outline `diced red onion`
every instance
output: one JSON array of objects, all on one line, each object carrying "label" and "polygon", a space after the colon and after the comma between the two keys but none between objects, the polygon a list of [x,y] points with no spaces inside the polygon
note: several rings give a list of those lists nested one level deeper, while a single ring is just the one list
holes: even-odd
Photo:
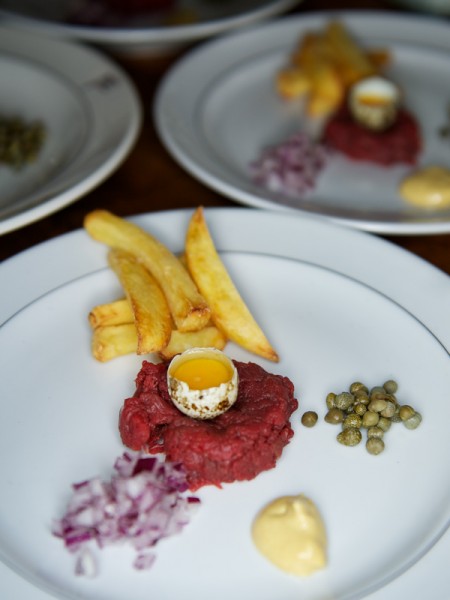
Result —
[{"label": "diced red onion", "polygon": [[154,553],[148,551],[161,539],[177,533],[188,523],[193,509],[200,502],[197,497],[183,495],[188,488],[185,473],[181,465],[162,461],[158,458],[140,454],[126,453],[117,459],[114,467],[116,472],[107,483],[97,477],[72,485],[73,493],[68,503],[67,510],[63,518],[54,523],[53,534],[63,539],[67,550],[78,554],[75,571],[79,575],[93,576],[96,572],[96,562],[88,545],[94,540],[100,548],[119,542],[129,541],[138,553],[134,565],[138,569],[150,568],[155,559]]},{"label": "diced red onion", "polygon": [[265,149],[259,159],[250,164],[250,171],[255,183],[263,186],[272,191],[279,192],[292,197],[300,197],[310,190],[314,188],[318,176],[325,165],[328,154],[327,148],[323,145],[315,142],[304,132],[299,132],[279,144]]}]

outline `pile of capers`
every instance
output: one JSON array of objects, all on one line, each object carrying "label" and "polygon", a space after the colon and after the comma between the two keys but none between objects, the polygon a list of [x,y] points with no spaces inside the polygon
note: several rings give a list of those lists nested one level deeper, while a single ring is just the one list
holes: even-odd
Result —
[{"label": "pile of capers", "polygon": [[28,123],[18,117],[13,117],[9,118],[0,115],[0,162],[19,170],[27,164],[35,161],[45,140],[46,134],[46,130],[44,126],[41,122],[32,122]]},{"label": "pile of capers", "polygon": [[350,385],[349,390],[337,394],[330,392],[325,399],[328,411],[325,416],[325,422],[333,424],[341,424],[341,430],[337,437],[338,442],[347,446],[356,446],[361,442],[363,437],[361,429],[365,429],[367,434],[366,449],[370,454],[377,455],[385,449],[384,435],[390,428],[393,423],[401,422],[407,429],[416,429],[420,424],[422,419],[421,414],[407,404],[401,405],[398,401],[396,395],[399,385],[393,380],[388,380],[381,386],[375,386],[370,389],[358,380]]}]

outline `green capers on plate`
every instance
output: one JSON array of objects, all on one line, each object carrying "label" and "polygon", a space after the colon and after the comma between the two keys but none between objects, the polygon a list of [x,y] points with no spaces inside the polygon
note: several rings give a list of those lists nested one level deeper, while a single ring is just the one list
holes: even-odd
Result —
[{"label": "green capers on plate", "polygon": [[377,455],[383,452],[385,448],[384,435],[390,430],[393,423],[402,422],[407,429],[415,429],[420,425],[422,418],[421,414],[408,404],[400,404],[397,398],[398,384],[394,379],[388,379],[380,386],[374,386],[370,388],[360,381],[353,381],[347,390],[339,393],[329,392],[326,397],[326,405],[328,409],[324,419],[328,424],[341,425],[341,430],[337,436],[337,441],[341,444],[347,446],[356,446],[361,442],[362,438],[361,428],[366,430],[366,449],[369,454]]}]

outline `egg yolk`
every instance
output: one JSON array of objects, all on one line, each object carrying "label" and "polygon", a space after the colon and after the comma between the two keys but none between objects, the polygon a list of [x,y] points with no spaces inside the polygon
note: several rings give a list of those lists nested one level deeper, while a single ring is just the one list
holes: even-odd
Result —
[{"label": "egg yolk", "polygon": [[212,358],[195,358],[182,363],[175,369],[171,375],[178,380],[186,383],[190,389],[201,390],[216,387],[223,383],[227,382],[231,379],[232,375],[230,368],[223,362]]}]

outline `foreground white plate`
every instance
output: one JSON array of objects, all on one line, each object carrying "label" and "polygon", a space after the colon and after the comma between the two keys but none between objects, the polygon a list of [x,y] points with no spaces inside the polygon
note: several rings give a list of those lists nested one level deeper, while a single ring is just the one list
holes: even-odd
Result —
[{"label": "foreground white plate", "polygon": [[140,102],[133,86],[127,76],[111,61],[94,51],[71,43],[48,39],[44,36],[5,27],[0,27],[0,78],[9,84],[0,91],[0,114],[20,117],[26,121],[41,121],[47,129],[47,137],[36,162],[17,171],[0,164],[0,234],[19,228],[58,210],[84,195],[111,174],[125,158],[136,140],[141,125],[141,111]]},{"label": "foreground white plate", "polygon": [[[155,118],[160,135],[167,148],[183,167],[208,186],[237,201],[262,208],[280,208],[313,213],[362,229],[383,233],[398,234],[415,233],[426,234],[450,231],[450,210],[427,210],[414,207],[402,200],[397,191],[399,182],[412,168],[400,166],[387,169],[367,164],[359,164],[337,156],[331,158],[319,179],[316,189],[309,195],[297,200],[271,192],[253,183],[249,171],[249,164],[257,158],[265,147],[278,143],[309,124],[304,122],[301,104],[283,102],[276,93],[274,83],[276,72],[284,65],[302,33],[322,27],[331,18],[339,18],[360,41],[367,46],[388,48],[392,55],[392,63],[387,72],[405,91],[407,104],[420,122],[424,143],[419,165],[439,164],[450,168],[450,142],[439,136],[438,129],[448,121],[448,95],[445,82],[449,79],[450,26],[441,21],[394,14],[342,12],[313,14],[286,19],[239,34],[230,35],[193,51],[175,65],[163,81],[155,102]],[[182,96],[178,93],[179,88],[185,90]]]},{"label": "foreground white plate", "polygon": [[189,0],[178,3],[180,6],[192,11],[199,17],[195,23],[173,26],[163,26],[135,17],[132,26],[110,27],[99,27],[67,24],[67,17],[72,0],[50,0],[43,3],[39,0],[4,0],[0,8],[0,14],[9,21],[19,22],[21,26],[37,29],[47,34],[77,39],[84,42],[98,44],[118,54],[143,55],[172,51],[187,44],[240,27],[246,26],[273,17],[286,11],[299,4],[299,0],[275,0],[262,2],[258,0],[233,0],[221,1]]},{"label": "foreground white plate", "polygon": [[[15,446],[15,451],[0,467],[0,478],[6,482],[0,502],[0,553],[4,560],[40,587],[48,588],[61,597],[118,600],[146,600],[150,586],[155,597],[207,600],[212,594],[219,600],[245,588],[246,596],[263,600],[334,597],[343,598],[359,597],[384,584],[422,556],[445,530],[450,516],[450,479],[445,476],[450,445],[447,429],[450,411],[445,392],[450,386],[447,351],[426,327],[397,304],[365,286],[333,272],[293,260],[243,253],[223,255],[234,280],[281,355],[281,361],[276,367],[256,358],[263,366],[292,378],[302,407],[324,414],[324,399],[328,391],[345,389],[356,378],[375,386],[394,376],[400,383],[399,397],[423,411],[424,425],[413,433],[399,425],[386,435],[387,450],[377,459],[368,455],[363,446],[351,450],[336,444],[336,429],[322,422],[313,430],[305,430],[299,423],[301,410],[291,417],[296,434],[274,469],[259,476],[254,481],[226,486],[221,490],[207,488],[198,493],[203,504],[185,533],[157,547],[157,564],[147,574],[133,572],[129,549],[105,551],[100,555],[101,574],[95,582],[74,576],[74,560],[50,534],[49,523],[64,510],[71,483],[98,474],[108,478],[112,462],[123,450],[117,430],[118,413],[123,399],[132,394],[141,359],[134,356],[105,365],[95,363],[90,354],[90,332],[85,318],[93,304],[121,295],[115,276],[107,270],[81,278],[42,297],[0,328],[0,344],[10,350],[0,369],[2,384],[0,453],[3,457]],[[329,538],[329,567],[307,581],[288,577],[268,565],[254,550],[249,531],[253,517],[263,505],[276,496],[303,492],[314,499],[325,518]],[[231,345],[226,349],[231,357],[248,361],[255,357]],[[30,358],[23,377],[23,349]],[[217,591],[215,583],[221,579],[226,564],[226,575]],[[30,485],[33,499],[30,511]]]},{"label": "foreground white plate", "polygon": [[[293,377],[304,409],[322,405],[324,393],[360,376],[374,382],[392,374],[400,379],[401,390],[423,408],[424,426],[416,432],[392,431],[386,455],[374,458],[365,454],[363,448],[343,449],[334,440],[335,429],[322,423],[311,431],[297,426],[301,410],[293,417],[297,431],[278,468],[249,483],[229,486],[222,492],[210,490],[204,495],[204,505],[183,535],[167,542],[158,553],[158,569],[143,577],[151,587],[185,547],[204,558],[201,532],[216,530],[220,556],[230,548],[220,548],[226,538],[215,519],[216,507],[242,506],[237,522],[227,521],[246,559],[271,590],[273,582],[289,596],[299,586],[309,598],[324,584],[341,593],[383,582],[419,557],[446,526],[449,482],[446,468],[437,468],[449,453],[435,411],[448,411],[443,400],[448,381],[450,279],[410,254],[370,236],[309,218],[263,211],[215,209],[206,215],[217,244],[246,297],[282,354],[282,363],[269,366]],[[107,575],[91,583],[71,578],[71,558],[48,533],[48,521],[62,510],[70,482],[98,473],[108,476],[114,456],[121,451],[116,428],[117,411],[124,397],[133,390],[133,378],[140,361],[132,356],[107,365],[97,365],[90,357],[86,313],[94,303],[108,300],[119,292],[115,278],[105,269],[105,249],[80,230],[34,248],[0,265],[0,285],[10,293],[1,304],[0,322],[12,316],[16,310],[58,286],[63,285],[12,318],[0,331],[3,347],[11,348],[11,357],[1,364],[6,399],[13,388],[22,398],[6,409],[2,432],[11,462],[1,467],[12,484],[0,504],[0,540],[6,561],[37,583],[66,587],[83,586],[85,599],[114,598]],[[249,542],[247,526],[256,509],[252,490],[259,490],[258,504],[276,495],[283,485],[285,490],[307,492],[318,502],[329,524],[332,564],[319,578],[300,582],[280,575],[259,557]],[[357,495],[356,510],[358,525],[366,532],[360,511],[368,497],[363,485],[371,475],[361,468],[368,468],[386,484],[382,495],[372,477],[369,490],[384,506],[388,498],[404,499],[400,483],[412,493],[405,505],[390,502],[390,507],[402,507],[409,515],[409,506],[428,495],[426,486],[435,491],[430,510],[421,503],[409,524],[392,522],[393,513],[387,512],[390,527],[375,537],[372,550],[364,543],[368,536],[349,531],[348,545],[358,544],[352,555],[367,581],[334,568],[342,559],[342,525],[336,515],[349,508],[343,502],[350,490]],[[446,570],[448,532],[414,567],[370,597],[382,600],[409,596],[413,600],[423,599],[423,582],[433,580],[434,600],[445,600],[448,590]],[[181,250],[190,211],[149,215],[135,219],[176,251]],[[2,597],[33,600],[49,597],[3,567],[0,588]],[[30,447],[9,438],[23,415],[23,438],[41,435],[33,448],[31,465],[39,463],[39,472],[29,480]],[[21,492],[35,487],[35,502],[19,515],[27,524],[19,532],[12,503],[22,506]],[[27,533],[50,551],[49,559],[36,574],[37,551],[22,542]],[[109,575],[124,554],[108,550],[101,561]],[[90,433],[94,422],[100,425],[92,438],[66,425],[72,419]],[[390,566],[382,565],[378,546],[388,536],[383,555],[393,558]],[[11,379],[23,366],[26,370],[19,383]],[[129,573],[139,592],[142,581],[135,573]],[[87,404],[92,423],[80,415]],[[323,460],[328,451],[335,473]],[[241,358],[245,354],[230,346],[230,353]],[[19,463],[25,471],[23,479],[14,467]],[[417,467],[411,484],[410,470],[415,462]],[[357,476],[348,481],[347,468]],[[319,465],[328,477],[318,476]],[[375,564],[367,564],[368,551]],[[60,568],[49,566],[54,559]],[[32,393],[33,401],[23,398]]]}]

